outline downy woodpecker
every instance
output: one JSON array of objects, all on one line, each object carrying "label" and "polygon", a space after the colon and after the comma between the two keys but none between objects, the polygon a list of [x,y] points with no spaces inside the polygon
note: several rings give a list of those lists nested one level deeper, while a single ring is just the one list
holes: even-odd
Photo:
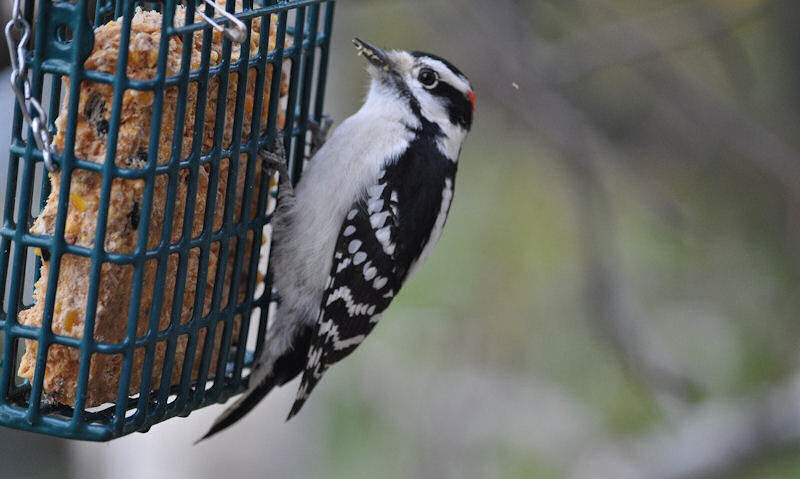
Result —
[{"label": "downy woodpecker", "polygon": [[441,234],[453,196],[455,174],[462,143],[471,126],[476,99],[469,81],[454,65],[435,55],[413,51],[385,51],[358,39],[353,39],[358,52],[367,59],[371,83],[365,103],[357,113],[343,121],[311,159],[294,192],[286,174],[285,161],[272,155],[271,166],[279,170],[280,180],[270,259],[279,300],[273,323],[269,326],[263,351],[255,362],[248,389],[242,397],[216,420],[204,439],[231,425],[253,408],[274,386],[284,384],[302,372],[302,379],[289,419],[298,412],[328,367],[350,354],[371,331],[400,288],[426,258]]}]

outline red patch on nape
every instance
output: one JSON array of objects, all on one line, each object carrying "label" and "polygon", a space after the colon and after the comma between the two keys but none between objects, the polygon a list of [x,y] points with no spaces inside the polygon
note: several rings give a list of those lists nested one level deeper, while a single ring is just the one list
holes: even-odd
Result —
[{"label": "red patch on nape", "polygon": [[470,102],[472,106],[472,112],[474,113],[476,102],[476,97],[473,91],[470,90],[467,94],[467,97]]}]

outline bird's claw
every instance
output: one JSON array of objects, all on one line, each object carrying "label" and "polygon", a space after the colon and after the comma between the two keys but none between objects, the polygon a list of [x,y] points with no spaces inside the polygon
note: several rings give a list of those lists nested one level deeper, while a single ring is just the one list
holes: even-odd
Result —
[{"label": "bird's claw", "polygon": [[308,129],[311,134],[310,143],[310,156],[312,157],[322,146],[325,142],[333,124],[333,117],[327,114],[323,114],[319,121],[309,120],[308,123]]},{"label": "bird's claw", "polygon": [[278,134],[275,139],[272,150],[263,147],[260,151],[260,155],[263,161],[263,168],[266,170],[277,171],[282,175],[286,174],[287,170],[287,161],[286,152],[282,135]]}]

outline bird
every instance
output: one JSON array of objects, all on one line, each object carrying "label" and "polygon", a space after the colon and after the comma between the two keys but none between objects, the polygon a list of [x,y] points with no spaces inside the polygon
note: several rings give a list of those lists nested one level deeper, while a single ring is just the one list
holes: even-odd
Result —
[{"label": "bird", "polygon": [[355,37],[355,48],[366,60],[371,82],[363,106],[340,124],[310,159],[299,183],[293,189],[287,170],[282,145],[264,153],[268,167],[279,172],[277,204],[272,220],[273,236],[269,258],[279,299],[273,322],[267,330],[263,348],[254,363],[244,394],[217,419],[201,441],[230,426],[255,407],[275,386],[284,384],[302,374],[299,389],[287,420],[298,413],[328,368],[353,352],[372,330],[399,290],[424,262],[441,235],[453,197],[457,167],[463,141],[471,129],[476,99],[470,82],[458,68],[442,57],[418,51],[384,50]]}]

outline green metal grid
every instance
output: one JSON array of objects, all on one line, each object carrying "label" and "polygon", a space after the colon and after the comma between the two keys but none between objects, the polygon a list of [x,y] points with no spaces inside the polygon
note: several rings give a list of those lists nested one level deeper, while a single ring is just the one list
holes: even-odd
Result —
[{"label": "green metal grid", "polygon": [[[240,59],[231,63],[231,41],[224,39],[220,64],[210,68],[211,25],[202,21],[174,27],[175,0],[153,3],[130,0],[67,1],[39,0],[34,23],[34,0],[23,1],[23,15],[35,28],[35,40],[29,53],[33,96],[41,100],[46,78],[50,79],[48,119],[53,134],[65,76],[70,79],[67,125],[76,125],[80,85],[83,80],[114,85],[105,162],[96,163],[74,156],[75,128],[67,126],[64,151],[55,156],[62,176],[54,236],[31,234],[33,197],[38,194],[38,209],[42,208],[49,193],[49,183],[36,145],[17,105],[14,116],[2,225],[0,229],[0,338],[3,358],[0,373],[0,425],[73,439],[105,441],[137,431],[145,432],[154,424],[227,399],[246,388],[248,366],[262,346],[271,300],[271,274],[266,273],[264,294],[255,295],[262,228],[269,222],[267,175],[261,175],[254,220],[250,220],[257,151],[274,143],[282,68],[290,64],[284,137],[294,182],[298,179],[306,154],[309,121],[321,120],[334,2],[321,0],[263,1],[244,0],[244,9],[235,15],[247,25],[247,39],[241,45]],[[225,205],[216,205],[216,194],[208,194],[202,235],[194,238],[184,233],[177,243],[171,243],[174,210],[165,211],[161,242],[155,249],[146,249],[150,221],[141,221],[136,251],[128,255],[104,251],[112,179],[145,179],[141,218],[150,218],[157,175],[168,177],[167,204],[175,201],[179,171],[190,171],[187,198],[196,198],[199,167],[209,165],[209,193],[217,190],[221,160],[248,155],[245,172],[238,171],[239,161],[229,161],[228,185],[235,185],[238,174],[245,174],[245,195],[238,223],[233,218],[235,187],[226,188]],[[93,335],[101,267],[105,262],[135,267],[125,340],[115,344],[97,343]],[[61,258],[66,254],[92,258],[84,333],[79,339],[52,333],[52,320]],[[114,162],[123,94],[128,89],[153,91],[154,97],[147,166],[142,169],[119,168]],[[101,173],[102,183],[94,246],[90,248],[66,243],[64,236],[71,175],[76,169]],[[141,82],[126,77],[131,21],[136,7],[164,11],[156,77]],[[49,347],[56,344],[80,349],[81,357],[75,407],[42,402],[44,372]],[[122,354],[124,359],[116,403],[90,409],[85,408],[91,354]],[[83,69],[83,63],[92,48],[94,27],[121,16],[122,28],[117,70],[113,75]],[[28,300],[40,268],[40,258],[29,259],[30,250],[36,247],[49,251],[50,269],[41,328],[20,325],[17,313],[31,306]],[[264,133],[242,140],[242,129],[248,69],[256,68],[255,91],[264,91],[267,68],[273,67],[266,126],[261,124],[262,97],[255,98],[251,131]],[[165,89],[176,85],[179,90],[171,158],[164,165],[156,162]],[[183,48],[180,71],[175,76],[166,75],[166,55],[169,37],[179,36],[187,46],[194,32],[204,32],[200,70],[190,72],[191,48]],[[145,261],[157,260],[158,270],[147,334],[136,337]],[[180,319],[190,249],[201,249],[193,318],[183,325]],[[192,153],[186,158],[180,158],[189,82],[197,82],[198,96]],[[201,155],[209,78],[219,77],[213,149]],[[267,52],[268,35],[261,35],[259,53],[249,56],[251,20],[260,16],[266,32],[272,14],[277,14],[276,49]],[[16,376],[22,339],[37,340],[39,349],[32,384]],[[238,72],[232,143],[222,147],[228,83],[232,72]],[[133,352],[140,347],[146,350],[139,395],[127,396],[133,370]],[[180,383],[170,386],[178,337],[189,335]],[[160,385],[150,385],[155,345],[166,341],[167,347]],[[221,308],[223,288],[231,243],[236,237],[229,301]],[[164,294],[174,294],[170,325],[162,331],[157,328]],[[164,273],[169,256],[179,255],[176,288],[166,288]],[[215,376],[208,374],[217,327],[224,328]],[[202,315],[207,274],[216,274],[210,312]],[[211,243],[221,244],[216,272],[208,271]],[[195,212],[194,202],[187,201],[183,231],[191,231]],[[248,233],[253,239],[246,280],[241,279]],[[224,208],[223,228],[213,232],[214,208]],[[202,356],[198,380],[191,379],[195,354]],[[246,351],[248,333],[257,335],[255,351]],[[240,336],[232,338],[234,318],[241,318]],[[66,24],[73,34],[70,40],[58,36]],[[198,334],[206,329],[204,348],[198,349]],[[186,19],[194,19],[195,5],[189,2]],[[238,301],[239,288],[245,287],[244,301]],[[232,13],[235,3],[230,0],[225,8]],[[283,46],[286,36],[293,37],[290,46]],[[207,6],[204,12],[213,17],[213,9]]]}]

